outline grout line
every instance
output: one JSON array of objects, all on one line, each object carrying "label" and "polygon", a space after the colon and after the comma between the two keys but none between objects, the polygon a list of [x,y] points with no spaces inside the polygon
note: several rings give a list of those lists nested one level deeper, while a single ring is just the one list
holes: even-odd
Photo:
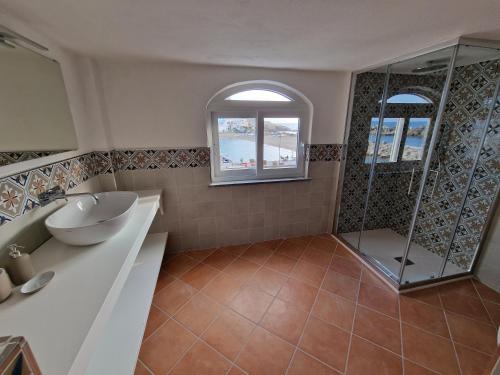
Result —
[{"label": "grout line", "polygon": [[479,292],[474,282],[472,280],[471,282],[472,284],[474,289],[480,300],[483,307],[486,312],[491,324],[495,327],[496,327],[496,324],[491,315],[484,302],[483,298]]},{"label": "grout line", "polygon": [[344,373],[346,373],[348,368],[349,361],[351,348],[352,344],[352,338],[354,334],[355,325],[357,314],[357,310],[359,303],[359,297],[361,286],[361,281],[363,274],[365,271],[364,267],[361,268],[361,273],[358,284],[358,291],[356,297],[354,315],[352,330],[350,335],[347,354],[346,361],[344,369]]},{"label": "grout line", "polygon": [[[149,374],[154,375],[155,375],[153,371],[142,361],[141,361],[138,357],[137,362],[140,362],[143,367],[147,369],[146,370]],[[137,368],[137,364],[136,362],[136,366]],[[135,369],[134,370],[135,372]]]},{"label": "grout line", "polygon": [[[295,344],[295,349],[289,361],[288,366],[286,370],[285,375],[287,375],[291,367],[296,355],[300,343],[301,343],[307,327],[309,323],[312,312],[317,302],[318,298],[320,294],[321,288],[323,285],[327,275],[327,272],[324,273],[320,286],[317,289],[316,295],[314,301],[309,310],[307,317],[296,345]],[[330,258],[330,262],[328,268],[331,266],[333,259],[333,255],[335,251],[339,244],[336,240],[336,245],[333,251],[332,257]],[[302,259],[304,252],[299,259]],[[309,245],[310,241],[306,247]]]},{"label": "grout line", "polygon": [[[444,311],[444,315],[446,324],[448,329],[448,332],[450,336],[450,340],[452,344],[453,349],[457,363],[457,364],[459,371],[460,374],[463,374],[461,366],[456,349],[455,343],[453,338],[450,326],[448,320],[447,316],[446,311]],[[444,307],[444,305],[442,301],[440,292],[438,292],[438,297],[441,302],[441,303]]]}]

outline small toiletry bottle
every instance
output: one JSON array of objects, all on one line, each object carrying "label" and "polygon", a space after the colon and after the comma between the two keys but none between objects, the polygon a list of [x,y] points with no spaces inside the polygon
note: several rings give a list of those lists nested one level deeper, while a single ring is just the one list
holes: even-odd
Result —
[{"label": "small toiletry bottle", "polygon": [[0,303],[2,302],[10,296],[12,289],[12,285],[9,276],[7,272],[4,268],[0,268]]},{"label": "small toiletry bottle", "polygon": [[32,264],[30,255],[26,253],[21,253],[19,249],[24,247],[16,244],[8,245],[9,251],[9,261],[7,267],[13,283],[17,286],[26,282],[30,279],[35,276],[35,271]]}]

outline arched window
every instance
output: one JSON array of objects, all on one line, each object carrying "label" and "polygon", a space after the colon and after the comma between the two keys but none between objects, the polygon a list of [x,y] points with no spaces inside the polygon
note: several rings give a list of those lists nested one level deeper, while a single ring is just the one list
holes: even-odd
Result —
[{"label": "arched window", "polygon": [[219,184],[241,182],[266,181],[280,179],[296,179],[306,177],[305,145],[309,143],[312,114],[312,105],[306,97],[295,89],[280,83],[265,81],[252,81],[231,85],[217,92],[207,104],[207,131],[211,152],[212,184]]},{"label": "arched window", "polygon": [[432,104],[431,100],[421,95],[415,94],[397,94],[387,99],[387,103],[394,104]]}]

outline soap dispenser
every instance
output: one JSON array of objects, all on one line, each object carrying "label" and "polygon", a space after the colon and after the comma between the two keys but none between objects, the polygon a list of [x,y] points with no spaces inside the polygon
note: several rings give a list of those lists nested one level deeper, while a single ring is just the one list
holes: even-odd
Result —
[{"label": "soap dispenser", "polygon": [[8,246],[9,252],[9,259],[7,267],[13,283],[17,285],[23,284],[35,276],[35,271],[31,260],[31,256],[26,253],[21,253],[19,249],[24,247],[16,244],[12,244]]}]

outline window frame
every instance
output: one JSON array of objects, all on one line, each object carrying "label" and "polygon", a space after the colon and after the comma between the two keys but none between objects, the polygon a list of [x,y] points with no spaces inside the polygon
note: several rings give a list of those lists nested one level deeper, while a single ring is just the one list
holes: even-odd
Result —
[{"label": "window frame", "polygon": [[[235,85],[220,91],[210,100],[207,106],[207,132],[208,144],[210,148],[212,184],[262,182],[270,181],[307,178],[306,147],[310,138],[312,115],[312,107],[304,97],[285,86],[263,82],[254,82]],[[221,170],[218,125],[218,117],[252,117],[256,119],[256,169],[232,170]],[[264,152],[264,118],[299,118],[299,127],[297,145],[296,168],[283,167],[279,168],[264,168],[263,164]],[[239,92],[255,89],[273,91],[290,99],[290,101],[248,101],[224,100],[232,95]]]}]

